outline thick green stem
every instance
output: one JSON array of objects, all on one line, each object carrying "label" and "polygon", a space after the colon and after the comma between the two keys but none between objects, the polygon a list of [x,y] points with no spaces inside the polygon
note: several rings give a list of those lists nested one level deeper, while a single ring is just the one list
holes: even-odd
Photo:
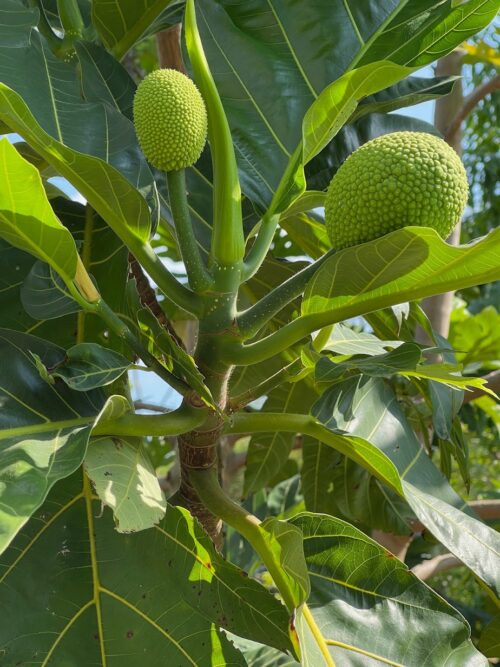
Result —
[{"label": "thick green stem", "polygon": [[77,0],[57,0],[57,6],[60,20],[66,35],[73,37],[82,37],[84,29],[84,24]]},{"label": "thick green stem", "polygon": [[244,240],[241,204],[241,192],[233,143],[229,126],[222,103],[206,59],[196,22],[195,1],[189,0],[186,5],[185,22],[186,43],[193,70],[195,80],[203,96],[207,108],[208,120],[208,131],[213,165],[214,207],[211,259],[220,266],[230,266],[241,261],[244,254]]},{"label": "thick green stem", "polygon": [[[367,446],[371,446],[361,438],[350,435],[345,436],[330,430],[315,419],[312,415],[300,414],[257,412],[252,413],[241,412],[233,415],[231,422],[225,427],[225,433],[233,435],[240,434],[286,432],[291,433],[299,433],[310,436],[326,444],[349,458],[369,471],[382,482],[394,490],[399,496],[404,497],[404,492],[397,470],[384,454],[378,452],[378,456],[374,456],[375,448],[368,457],[365,454]],[[383,460],[385,465],[381,468],[379,464]],[[392,472],[387,474],[388,468],[392,468]]]},{"label": "thick green stem", "polygon": [[262,362],[288,349],[293,345],[305,338],[315,331],[331,324],[331,318],[320,316],[328,314],[319,314],[319,316],[313,315],[302,316],[291,322],[275,332],[257,342],[244,345],[238,342],[226,346],[223,357],[226,362],[238,365],[250,365]]},{"label": "thick green stem", "polygon": [[185,265],[190,286],[196,292],[203,292],[208,290],[212,287],[213,281],[202,260],[194,233],[187,201],[185,175],[184,169],[173,171],[166,173],[171,209],[180,251]]},{"label": "thick green stem", "polygon": [[171,436],[180,435],[202,425],[206,419],[207,409],[194,407],[183,403],[181,407],[169,413],[157,415],[139,415],[132,413],[125,414],[116,419],[98,422],[92,431],[92,435],[151,436]]},{"label": "thick green stem", "polygon": [[293,597],[290,592],[287,579],[278,563],[266,537],[266,532],[261,529],[260,520],[228,497],[221,488],[217,476],[216,469],[196,470],[191,472],[190,480],[200,499],[210,512],[221,519],[245,537],[263,561],[272,577],[282,597],[285,604],[290,611],[294,610],[295,605]]},{"label": "thick green stem", "polygon": [[244,262],[243,267],[242,281],[244,282],[250,279],[258,271],[264,260],[270,248],[278,224],[279,218],[278,214],[271,216],[264,216],[262,220],[255,240]]},{"label": "thick green stem", "polygon": [[159,377],[160,377],[183,396],[194,393],[189,385],[172,374],[152,355],[145,349],[140,341],[129,328],[109,307],[102,298],[99,302],[92,307],[92,311],[101,317],[115,334],[124,340],[129,346],[142,360],[146,365],[156,372]]},{"label": "thick green stem", "polygon": [[275,288],[255,304],[237,316],[238,329],[244,338],[250,338],[257,334],[260,329],[264,326],[284,307],[294,299],[303,293],[305,287],[314,274],[325,261],[333,255],[335,251],[331,250],[316,261],[305,267],[290,278]]}]

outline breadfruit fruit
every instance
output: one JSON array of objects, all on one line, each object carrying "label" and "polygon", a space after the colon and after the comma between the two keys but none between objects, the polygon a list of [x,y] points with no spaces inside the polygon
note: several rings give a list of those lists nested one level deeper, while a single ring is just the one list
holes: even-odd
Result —
[{"label": "breadfruit fruit", "polygon": [[430,134],[419,132],[396,132],[382,136],[364,144],[350,155],[334,175],[328,189],[325,205],[325,216],[326,228],[333,248],[341,249],[376,239],[392,231],[408,226],[424,226],[434,228],[444,239],[448,236],[461,217],[468,198],[468,184],[465,169],[457,153],[443,140]]},{"label": "breadfruit fruit", "polygon": [[202,96],[193,81],[177,70],[169,69],[160,69],[152,72],[140,83],[135,94],[133,107],[135,128],[139,143],[146,158],[153,166],[163,171],[179,170],[192,165],[198,160],[205,144],[207,133],[207,112]]}]

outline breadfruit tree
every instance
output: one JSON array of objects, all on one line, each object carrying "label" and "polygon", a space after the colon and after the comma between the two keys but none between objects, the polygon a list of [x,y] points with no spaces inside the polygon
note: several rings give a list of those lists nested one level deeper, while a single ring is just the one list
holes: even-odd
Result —
[{"label": "breadfruit tree", "polygon": [[[426,297],[499,280],[500,230],[455,248],[444,240],[461,217],[468,198],[467,176],[459,157],[429,124],[393,111],[451,93],[454,77],[423,78],[417,71],[455,49],[494,20],[499,0],[423,2],[228,1],[0,0],[0,251],[0,608],[0,664],[91,667],[266,665],[480,666],[495,654],[495,617],[476,648],[466,619],[404,564],[406,546],[419,534],[468,568],[493,600],[500,594],[500,539],[449,481],[452,468],[470,482],[460,409],[471,390],[491,429],[491,390],[484,379],[461,367],[449,342],[435,334],[418,302]],[[183,24],[175,60],[151,65],[156,33]],[[140,400],[150,380],[170,392],[168,406]],[[406,545],[403,551],[385,546],[390,539]]]}]

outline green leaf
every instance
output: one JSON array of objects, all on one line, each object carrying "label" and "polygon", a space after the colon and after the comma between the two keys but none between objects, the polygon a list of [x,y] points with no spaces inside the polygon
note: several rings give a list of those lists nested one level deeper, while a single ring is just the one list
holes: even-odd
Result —
[{"label": "green leaf", "polygon": [[500,535],[490,527],[437,497],[422,490],[418,484],[403,480],[403,485],[406,499],[421,521],[438,540],[453,553],[499,596],[500,592]]},{"label": "green leaf", "polygon": [[406,500],[419,519],[447,549],[453,553],[494,591],[500,590],[500,537],[491,529],[473,517],[465,502],[456,494],[428,456],[407,421],[392,390],[382,379],[357,377],[346,380],[328,389],[312,408],[312,414],[329,429],[365,438],[387,456],[398,469],[403,485],[399,492]]},{"label": "green leaf", "polygon": [[411,70],[387,61],[379,61],[351,70],[325,88],[320,94],[305,114],[303,124],[303,163],[307,163],[325,147],[345,123],[354,110],[358,101],[362,98],[375,93],[407,76]]},{"label": "green leaf", "polygon": [[479,640],[479,648],[486,657],[491,658],[500,657],[500,614],[497,614],[484,629]]},{"label": "green leaf", "polygon": [[30,37],[32,29],[38,25],[39,11],[35,8],[26,8],[21,3],[16,0],[2,0],[2,21],[3,29],[0,34],[2,46],[9,48],[28,47]]},{"label": "green leaf", "polygon": [[378,529],[398,535],[409,535],[411,531],[409,526],[414,519],[414,515],[406,501],[371,475],[362,467],[320,441],[305,437],[303,445],[303,465],[301,470],[302,484],[306,509],[311,511],[324,513],[341,518],[367,530]]},{"label": "green leaf", "polygon": [[394,350],[379,355],[364,357],[352,357],[348,360],[335,362],[323,355],[317,363],[315,369],[315,380],[320,384],[333,382],[352,371],[375,377],[388,377],[398,373],[404,375],[410,370],[415,370],[422,356],[422,351],[420,345],[413,343],[404,343]]},{"label": "green leaf", "polygon": [[404,374],[421,378],[444,384],[448,386],[464,390],[470,388],[479,388],[484,392],[496,396],[494,392],[487,387],[487,381],[482,378],[478,378],[463,376],[456,372],[461,370],[461,366],[445,364],[418,364],[414,371],[407,370]]},{"label": "green leaf", "polygon": [[325,262],[307,285],[302,303],[302,313],[314,320],[318,319],[319,327],[383,308],[387,306],[428,296],[496,280],[500,278],[498,255],[500,248],[500,229],[494,230],[481,240],[471,244],[457,247],[448,246],[431,228],[406,227],[386,235],[374,241],[340,251]]},{"label": "green leaf", "polygon": [[[100,512],[100,500],[91,494],[90,484],[78,473],[55,486],[49,500],[4,555],[0,564],[0,604],[10,620],[0,628],[0,648],[7,663],[30,660],[34,653],[57,664],[70,655],[74,664],[83,665],[89,662],[104,667],[115,662],[118,640],[122,646],[118,659],[121,667],[137,667],[138,654],[152,665],[170,664],[185,667],[212,667],[216,664],[244,667],[245,662],[219,628],[286,650],[290,648],[287,613],[283,606],[259,584],[245,576],[242,571],[224,561],[202,529],[186,510],[168,505],[165,517],[157,527],[125,536],[114,529],[111,511]],[[19,612],[19,599],[29,591],[31,604]],[[50,592],[47,598],[47,581],[51,581]]]},{"label": "green leaf", "polygon": [[90,102],[99,102],[114,107],[129,119],[133,121],[133,100],[136,89],[136,85],[127,70],[112,56],[102,47],[91,42],[81,42],[75,43],[75,48],[81,67],[81,78],[83,94],[86,100]]},{"label": "green leaf", "polygon": [[[359,373],[374,377],[390,377],[395,374],[407,377],[416,377],[444,384],[451,388],[456,389],[480,388],[487,393],[495,394],[485,386],[488,382],[482,378],[477,378],[460,375],[461,366],[443,363],[437,364],[425,364],[419,363],[422,357],[422,347],[416,343],[406,342],[394,350],[384,354],[368,357],[354,356],[345,361],[336,361],[324,356],[319,359],[315,367],[315,379],[318,384],[330,384],[334,382],[348,374]],[[461,393],[457,392],[461,398]]]},{"label": "green leaf", "polygon": [[61,378],[72,389],[83,392],[110,384],[120,377],[130,366],[130,362],[120,354],[94,343],[79,343],[68,350],[62,363],[49,369],[51,376]]},{"label": "green leaf", "polygon": [[49,341],[54,342],[63,347],[67,347],[73,344],[75,339],[76,316],[70,315],[60,320],[58,327],[54,328],[52,321],[37,322],[27,314],[21,301],[21,292],[23,281],[37,260],[31,255],[12,246],[0,237],[0,261],[2,268],[0,279],[0,302],[1,322],[4,327],[24,332],[32,331],[35,326],[37,335]]},{"label": "green leaf", "polygon": [[[105,165],[112,165],[133,187],[138,189],[156,215],[158,206],[156,189],[151,172],[139,147],[132,122],[118,111],[116,107],[96,102],[90,103],[83,98],[79,64],[76,59],[68,63],[53,55],[40,31],[31,31],[29,45],[23,48],[5,48],[1,46],[3,33],[9,30],[9,25],[1,24],[0,29],[0,82],[17,94],[29,109],[28,115],[4,102],[0,104],[0,119],[14,131],[19,133],[50,164],[61,174],[66,177],[56,162],[56,157],[43,140],[40,147],[23,128],[32,115],[35,123],[54,140],[70,150],[97,158]],[[109,195],[113,188],[112,170],[108,172],[111,182],[106,182],[106,167],[100,185],[95,175],[91,182],[103,197],[112,200]],[[132,229],[141,227],[141,218],[130,216],[130,225]],[[81,189],[80,183],[68,178],[88,201],[93,202]],[[145,229],[149,229],[149,216],[144,222]],[[79,164],[74,164],[74,171],[79,172]],[[25,76],[25,72],[30,72],[30,77]],[[66,155],[68,163],[73,161]]]},{"label": "green leaf", "polygon": [[141,440],[136,438],[102,438],[92,438],[84,462],[84,468],[103,504],[112,509],[117,530],[121,533],[128,533],[146,529],[155,525],[164,517],[166,509],[166,501],[154,469]]},{"label": "green leaf", "polygon": [[140,4],[133,0],[92,0],[92,22],[105,46],[112,51],[116,59],[121,59],[129,49],[147,33],[150,26],[167,6],[173,1],[171,0],[144,0]]},{"label": "green leaf", "polygon": [[242,652],[249,667],[300,667],[299,663],[295,661],[292,657],[286,655],[272,648],[266,646],[258,645],[249,641],[239,640],[235,637],[235,643],[238,649]]},{"label": "green leaf", "polygon": [[351,124],[362,116],[373,113],[387,113],[393,110],[415,105],[447,95],[451,92],[458,78],[457,76],[444,76],[429,78],[410,76],[396,84],[367,97],[362,100],[349,120]]},{"label": "green leaf", "polygon": [[[43,130],[24,101],[17,93],[0,83],[0,118],[14,131],[18,133],[63,176],[67,178],[81,193],[96,211],[100,214],[119,236],[130,235],[141,241],[148,240],[150,228],[150,212],[145,199],[119,171],[102,159],[81,153],[56,140]],[[73,121],[74,126],[86,122],[85,112],[81,120]]]},{"label": "green leaf", "polygon": [[81,305],[71,297],[65,284],[59,275],[48,263],[36,260],[21,286],[20,297],[23,306],[29,316],[37,320],[48,320],[75,313],[81,310]]},{"label": "green leaf", "polygon": [[50,265],[69,283],[75,276],[78,256],[74,241],[70,233],[59,221],[55,215],[46,196],[38,170],[22,158],[6,138],[0,141],[0,170],[2,174],[3,186],[0,190],[0,235],[11,244],[34,255]]},{"label": "green leaf", "polygon": [[146,338],[148,349],[154,353],[157,358],[161,359],[167,368],[178,377],[186,381],[208,405],[213,405],[213,398],[209,390],[204,383],[204,377],[197,367],[192,356],[182,349],[172,337],[159,323],[151,311],[142,308],[138,313],[138,319],[141,326],[141,333]]},{"label": "green leaf", "polygon": [[[36,335],[66,348],[74,346],[77,326],[75,314],[60,317],[56,327],[48,317],[56,315],[62,306],[70,305],[60,290],[63,282],[52,269],[29,254],[13,247],[0,238],[0,259],[3,270],[0,279],[0,308],[2,325],[7,328],[29,333],[36,331]],[[105,222],[88,208],[78,203],[58,197],[51,202],[55,214],[71,232],[77,244],[85,240],[89,268],[103,298],[114,311],[120,313],[124,312],[126,280],[128,271],[128,250]],[[107,334],[105,324],[98,316],[85,317],[85,333],[87,342],[96,342],[125,354],[131,354],[124,342],[112,333]],[[76,302],[72,302],[72,310],[80,309]],[[27,314],[23,304],[33,315],[38,321]]]},{"label": "green leaf", "polygon": [[485,306],[479,313],[472,314],[464,307],[455,309],[451,316],[449,339],[451,345],[456,351],[456,358],[465,365],[479,362],[483,363],[494,362],[500,359],[500,314],[494,306]]},{"label": "green leaf", "polygon": [[375,356],[386,353],[388,347],[396,348],[403,344],[401,340],[381,340],[376,336],[370,333],[364,331],[360,332],[355,331],[343,323],[339,322],[333,328],[327,343],[323,349],[332,351],[340,355],[351,355],[362,354]]},{"label": "green leaf", "polygon": [[306,636],[306,643],[302,647],[303,664],[353,666],[387,664],[397,667],[420,667],[425,664],[458,667],[471,665],[484,667],[487,663],[470,641],[470,628],[462,616],[408,570],[406,566],[365,534],[341,520],[325,515],[301,514],[290,521],[303,531],[305,555],[311,582],[311,593],[308,603],[317,627],[328,650],[328,658],[313,658],[322,648],[310,632]]},{"label": "green leaf", "polygon": [[0,552],[6,547],[36,509],[40,507],[54,483],[74,472],[82,462],[86,450],[91,428],[104,402],[104,397],[98,392],[84,394],[71,391],[63,383],[49,384],[40,376],[33,355],[37,355],[47,368],[56,365],[64,359],[64,350],[32,336],[2,329],[0,333],[0,357],[2,361],[0,373],[0,400],[2,407],[0,415]]}]

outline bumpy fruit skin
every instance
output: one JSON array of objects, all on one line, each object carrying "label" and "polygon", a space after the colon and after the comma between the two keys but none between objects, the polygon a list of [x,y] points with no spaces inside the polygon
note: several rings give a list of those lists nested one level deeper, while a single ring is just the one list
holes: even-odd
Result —
[{"label": "bumpy fruit skin", "polygon": [[461,218],[468,196],[468,184],[465,169],[458,155],[444,140],[429,134],[418,132],[394,132],[369,141],[351,154],[335,174],[328,189],[325,206],[325,223],[330,240],[334,249],[341,249],[376,239],[392,231],[409,225],[432,227],[445,239]]},{"label": "bumpy fruit skin", "polygon": [[137,136],[144,155],[153,166],[163,171],[179,170],[192,165],[198,160],[205,144],[207,133],[207,113],[203,99],[196,85],[186,76],[177,70],[169,69],[159,69],[149,74],[138,86],[134,100],[134,122]]}]

